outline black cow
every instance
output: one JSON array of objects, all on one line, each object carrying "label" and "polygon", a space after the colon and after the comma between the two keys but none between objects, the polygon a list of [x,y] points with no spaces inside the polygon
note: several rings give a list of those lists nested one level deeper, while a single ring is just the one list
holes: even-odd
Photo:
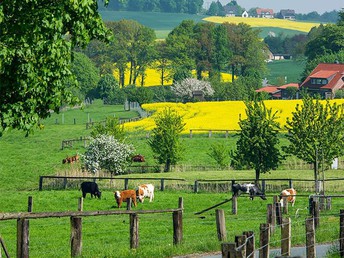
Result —
[{"label": "black cow", "polygon": [[93,196],[98,197],[100,200],[101,196],[101,190],[100,192],[97,183],[93,182],[83,182],[81,185],[82,194],[83,198],[85,198],[87,193],[89,193],[91,194],[91,198],[93,198]]},{"label": "black cow", "polygon": [[255,196],[258,196],[264,200],[266,200],[266,197],[264,193],[255,185],[251,183],[247,183],[241,184],[236,183],[232,185],[232,188],[233,196],[238,196],[242,193],[246,193],[250,195],[250,199],[253,200]]}]

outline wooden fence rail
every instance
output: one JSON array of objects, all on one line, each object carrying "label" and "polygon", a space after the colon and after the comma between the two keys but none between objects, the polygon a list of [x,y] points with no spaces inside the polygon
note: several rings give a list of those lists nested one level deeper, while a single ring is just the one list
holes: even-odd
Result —
[{"label": "wooden fence rail", "polygon": [[124,189],[128,189],[129,184],[129,180],[143,180],[148,181],[146,180],[153,181],[160,181],[160,190],[164,192],[165,186],[165,181],[186,181],[185,179],[175,178],[145,178],[141,177],[129,178],[109,177],[78,177],[68,176],[70,177],[62,176],[40,176],[39,183],[39,191],[43,191],[43,187],[44,179],[63,179],[64,189],[68,188],[67,187],[68,180],[87,180],[96,182],[98,180],[124,180]]},{"label": "wooden fence rail", "polygon": [[[134,249],[139,246],[139,214],[169,213],[173,213],[173,244],[177,245],[181,243],[183,238],[183,225],[182,221],[183,215],[183,200],[181,196],[179,199],[179,207],[175,209],[155,210],[132,210],[100,211],[82,211],[83,198],[79,198],[78,211],[50,212],[29,212],[7,213],[0,213],[0,221],[5,220],[10,220],[17,219],[17,257],[29,257],[29,220],[34,219],[53,218],[70,217],[71,229],[70,246],[71,244],[71,257],[81,256],[82,252],[82,217],[93,216],[104,216],[124,214],[129,215],[130,225],[130,248]],[[7,250],[4,245],[2,239],[0,238],[3,250],[5,251],[7,257],[9,257]],[[32,210],[32,197],[29,197],[29,210]],[[130,200],[127,205],[130,206]]]}]

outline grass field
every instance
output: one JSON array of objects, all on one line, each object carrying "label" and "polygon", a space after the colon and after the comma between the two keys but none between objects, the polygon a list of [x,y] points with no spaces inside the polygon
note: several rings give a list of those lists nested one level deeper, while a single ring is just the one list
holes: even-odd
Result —
[{"label": "grass field", "polygon": [[[167,183],[165,192],[159,192],[159,180],[153,182],[157,188],[154,202],[141,204],[136,209],[163,209],[178,208],[178,197],[184,198],[183,233],[183,244],[175,248],[172,243],[173,230],[171,214],[151,214],[140,216],[140,247],[136,250],[129,250],[129,215],[102,216],[83,218],[83,257],[171,257],[176,255],[214,251],[220,250],[220,244],[217,239],[215,221],[215,211],[211,210],[199,216],[193,214],[229,198],[230,194],[226,192],[207,191],[201,188],[199,193],[192,193],[193,182],[198,179],[236,179],[241,178],[252,179],[255,171],[243,171],[225,170],[223,171],[193,171],[165,173],[149,173],[139,174],[143,178],[182,178],[186,180],[182,185],[174,183]],[[45,129],[36,131],[34,135],[24,138],[24,133],[15,131],[7,133],[0,139],[0,168],[1,180],[0,189],[3,194],[0,200],[1,212],[26,212],[28,196],[33,196],[33,212],[54,211],[70,211],[77,210],[77,205],[81,192],[76,189],[37,191],[39,175],[85,175],[80,172],[80,164],[71,166],[62,164],[61,161],[65,156],[84,152],[83,144],[76,144],[70,149],[61,150],[61,140],[89,136],[90,130],[86,130],[85,123],[90,120],[99,121],[110,115],[122,118],[135,117],[137,113],[124,111],[122,106],[102,106],[97,100],[92,106],[86,106],[83,110],[73,109],[57,114],[44,121]],[[70,257],[70,223],[69,218],[30,219],[30,257]],[[218,207],[225,210],[227,237],[230,241],[234,241],[234,236],[251,229],[257,234],[256,242],[258,245],[259,223],[266,223],[266,205],[271,202],[272,196],[278,193],[284,183],[278,182],[276,187],[267,191],[268,201],[257,199],[251,201],[246,197],[239,198],[237,215],[231,215],[231,203]],[[224,138],[219,136],[210,138],[200,135],[191,139],[183,137],[186,148],[186,152],[181,163],[186,165],[215,164],[207,154],[207,150],[212,143],[223,142],[230,148],[235,144],[235,137]],[[344,202],[340,199],[334,199],[332,210],[322,212],[321,226],[317,231],[317,242],[330,242],[338,238],[339,222],[338,213]],[[112,183],[102,179],[99,184],[103,192],[102,200],[92,199],[88,196],[84,201],[84,211],[109,210],[116,209],[112,191],[123,189],[123,181]],[[289,215],[292,219],[293,245],[304,244],[304,221],[307,216],[308,198],[300,196],[297,200],[295,207],[291,208]],[[16,220],[0,221],[0,234],[9,250],[11,256],[15,256],[16,244]],[[144,154],[148,161],[147,165],[154,165],[152,154],[149,150],[145,132],[128,133],[128,141],[133,143],[139,153]],[[312,170],[278,170],[261,176],[266,179],[281,178],[311,179],[313,174]],[[326,171],[326,178],[341,178],[343,173],[339,170]],[[329,193],[340,194],[344,189],[330,184],[326,188]],[[272,245],[279,246],[280,233],[278,229],[272,239]],[[150,180],[130,180],[129,186],[132,188],[139,183],[145,183]],[[307,197],[311,190],[299,193]],[[311,185],[303,185],[304,189],[312,189]],[[139,175],[132,174],[127,177],[136,177]]]},{"label": "grass field", "polygon": [[[208,18],[210,22],[216,22],[213,17],[206,16],[202,15],[197,15],[174,13],[142,12],[114,11],[99,11],[104,21],[118,21],[123,19],[134,20],[154,30],[158,39],[166,38],[169,32],[180,24],[184,20],[192,20],[196,23],[201,22],[208,22]],[[256,24],[258,23],[249,24],[254,27],[256,27],[262,30],[260,36],[263,38],[267,36],[269,32],[274,32],[277,36],[280,32],[287,36],[291,36],[302,33],[307,33],[311,27],[318,25],[318,23],[299,23],[300,26],[291,26],[295,24],[293,23],[289,24],[289,22],[285,23],[283,21],[279,24],[275,24],[267,23],[269,19],[260,19],[257,21],[265,23]]]},{"label": "grass field", "polygon": [[285,83],[301,83],[301,75],[303,71],[305,66],[305,62],[301,60],[277,60],[279,61],[274,61],[267,64],[267,67],[269,71],[269,73],[266,77],[268,80],[269,84],[274,85],[275,85],[282,79],[286,79]]}]

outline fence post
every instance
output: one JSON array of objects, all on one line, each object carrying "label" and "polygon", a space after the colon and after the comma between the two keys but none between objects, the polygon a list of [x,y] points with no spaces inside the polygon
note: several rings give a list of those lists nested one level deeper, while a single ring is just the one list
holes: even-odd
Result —
[{"label": "fence post", "polygon": [[306,254],[307,258],[314,258],[316,257],[315,238],[315,234],[314,219],[312,218],[306,218],[305,224],[306,226]]},{"label": "fence post", "polygon": [[33,203],[33,199],[32,196],[29,196],[28,199],[28,212],[32,212]]},{"label": "fence post", "polygon": [[78,211],[83,211],[83,198],[81,197],[79,197],[78,202]]},{"label": "fence post", "polygon": [[182,211],[180,210],[173,212],[173,244],[176,245],[181,244],[183,236],[182,216]]},{"label": "fence post", "polygon": [[232,199],[232,214],[235,215],[237,214],[237,201],[238,197],[237,196],[233,196]]},{"label": "fence post", "polygon": [[282,197],[283,209],[283,214],[288,214],[288,204],[287,197],[285,196]]},{"label": "fence post", "polygon": [[211,138],[212,134],[212,130],[209,130],[209,134],[208,137]]},{"label": "fence post", "polygon": [[192,138],[192,130],[190,128],[190,138]]},{"label": "fence post", "polygon": [[43,181],[43,176],[40,176],[39,181],[39,191],[42,191]]},{"label": "fence post", "polygon": [[331,206],[332,197],[327,197],[326,200],[326,208],[327,210],[331,210],[332,207]]},{"label": "fence post", "polygon": [[29,256],[29,220],[24,218],[21,218],[17,220],[17,257],[20,258],[28,258]]},{"label": "fence post", "polygon": [[222,258],[230,258],[235,257],[236,253],[235,254],[236,244],[234,243],[222,243],[221,246]]},{"label": "fence post", "polygon": [[194,193],[198,193],[198,189],[199,183],[197,179],[194,183]]},{"label": "fence post", "polygon": [[282,217],[281,208],[281,204],[282,203],[278,202],[274,205],[276,205],[276,221],[278,226],[280,226],[282,223]]},{"label": "fence post", "polygon": [[240,235],[242,236],[235,236],[236,248],[236,258],[241,258],[246,257],[246,236],[244,235]]},{"label": "fence post", "polygon": [[283,222],[281,226],[281,256],[290,256],[291,254],[291,219],[289,218],[283,218],[282,221]]},{"label": "fence post", "polygon": [[218,240],[221,241],[226,241],[226,232],[225,217],[224,210],[222,209],[216,209],[216,220],[217,232]]},{"label": "fence post", "polygon": [[262,189],[263,193],[265,193],[266,185],[266,181],[264,178],[262,181]]},{"label": "fence post", "polygon": [[127,190],[128,188],[129,178],[125,178],[124,181],[124,189]]},{"label": "fence post", "polygon": [[179,197],[178,206],[178,208],[184,209],[183,201],[183,197]]},{"label": "fence post", "polygon": [[312,207],[311,214],[314,221],[314,226],[316,229],[319,225],[319,215],[320,217],[319,202],[317,201],[313,201],[312,204],[311,209]]},{"label": "fence post", "polygon": [[163,191],[164,191],[165,186],[164,182],[165,184],[165,180],[163,179],[161,179],[161,186],[160,190]]},{"label": "fence post", "polygon": [[135,249],[138,248],[139,240],[139,234],[138,230],[139,226],[139,221],[138,214],[132,213],[134,214],[130,214],[130,247],[131,249]]},{"label": "fence post", "polygon": [[293,180],[291,179],[289,179],[289,188],[293,188]]},{"label": "fence post", "polygon": [[80,217],[75,217],[71,216],[70,218],[71,226],[71,256],[74,257],[80,256],[82,251],[82,218]]},{"label": "fence post", "polygon": [[267,258],[269,257],[270,247],[269,249],[270,233],[270,225],[268,224],[263,224],[260,224],[260,243],[259,258]]},{"label": "fence post", "polygon": [[340,257],[344,257],[344,211],[342,208],[340,211],[340,224],[339,241],[339,247]]},{"label": "fence post", "polygon": [[255,247],[255,241],[254,232],[252,231],[246,231],[242,233],[247,237],[246,252],[246,257],[254,257]]},{"label": "fence post", "polygon": [[127,198],[126,201],[127,205],[126,210],[131,210],[132,203],[132,199],[131,198]]},{"label": "fence post", "polygon": [[275,216],[275,212],[273,208],[273,204],[267,204],[267,223],[270,224],[270,233],[272,234],[274,232],[275,228],[275,220],[276,220]]}]

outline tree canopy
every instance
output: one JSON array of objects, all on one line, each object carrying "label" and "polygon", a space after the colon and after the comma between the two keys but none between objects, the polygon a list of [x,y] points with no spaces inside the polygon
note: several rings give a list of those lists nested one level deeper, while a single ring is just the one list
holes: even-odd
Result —
[{"label": "tree canopy", "polygon": [[[284,149],[287,153],[292,154],[301,159],[313,165],[314,169],[314,178],[317,183],[319,176],[319,168],[323,168],[325,170],[329,167],[335,158],[344,155],[344,122],[344,105],[331,104],[328,100],[324,103],[322,103],[317,99],[315,100],[308,96],[305,96],[302,101],[302,106],[298,104],[292,114],[292,119],[287,118],[286,128],[288,132],[286,136],[290,143],[288,146],[284,147]],[[316,184],[316,192],[319,192],[319,185]]]},{"label": "tree canopy", "polygon": [[[110,35],[104,25],[98,11],[97,0],[69,1],[70,0],[53,1],[29,0],[2,0],[0,8],[0,104],[0,135],[6,130],[12,128],[24,130],[28,133],[39,124],[39,119],[48,117],[52,110],[58,112],[62,103],[72,104],[77,102],[64,83],[67,78],[72,76],[71,68],[72,50],[75,46],[85,46],[90,40],[96,38],[107,39]],[[105,0],[105,4],[109,1]]]},{"label": "tree canopy", "polygon": [[282,157],[278,147],[279,140],[277,136],[279,128],[279,125],[277,121],[277,111],[273,113],[271,109],[266,108],[264,101],[253,101],[245,102],[247,119],[240,119],[239,124],[241,130],[239,134],[239,139],[237,142],[237,149],[231,154],[232,158],[232,165],[236,168],[254,168],[256,181],[258,181],[261,173],[265,173],[273,169],[276,169]]}]

